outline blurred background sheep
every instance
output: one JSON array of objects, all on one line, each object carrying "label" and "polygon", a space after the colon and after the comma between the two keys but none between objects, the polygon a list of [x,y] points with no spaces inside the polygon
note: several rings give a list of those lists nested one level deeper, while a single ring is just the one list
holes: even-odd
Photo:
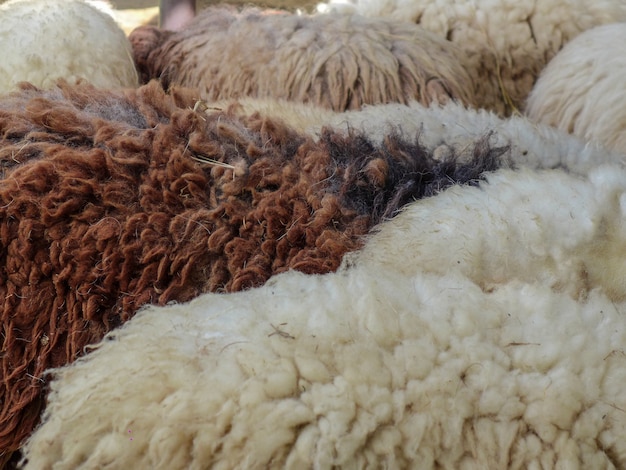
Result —
[{"label": "blurred background sheep", "polygon": [[626,42],[626,23],[617,23],[594,28],[578,36],[565,46],[548,64],[540,76],[528,99],[526,114],[534,121],[550,125],[585,139],[626,154],[626,55],[623,50],[623,46]]},{"label": "blurred background sheep", "polygon": [[128,40],[111,15],[110,7],[104,2],[73,0],[11,0],[0,5],[0,43],[2,50],[2,59],[0,63],[0,94],[14,89],[21,80],[42,87],[51,87],[59,77],[73,83],[82,78],[99,87],[108,88],[138,86],[138,77],[133,63]]},{"label": "blurred background sheep", "polygon": [[443,103],[453,100],[476,107],[473,78],[466,70],[464,55],[457,46],[415,25],[378,19],[369,19],[356,15],[348,17],[325,15],[312,16],[248,9],[241,12],[225,8],[210,8],[202,11],[180,32],[171,32],[152,26],[139,27],[130,34],[134,58],[144,83],[152,79],[159,79],[165,88],[174,85],[197,88],[208,101],[242,97],[275,98],[315,104],[337,111],[358,108],[364,104],[418,101],[424,104]]},{"label": "blurred background sheep", "polygon": [[531,1],[509,0],[446,0],[442,1],[422,0],[329,0],[318,5],[318,10],[329,14],[354,13],[377,18],[391,18],[397,21],[412,21],[458,45],[465,53],[470,62],[469,71],[476,85],[475,95],[483,100],[482,105],[503,115],[507,115],[517,110],[522,111],[527,96],[541,71],[552,57],[570,40],[582,32],[596,26],[608,23],[626,21],[626,2],[622,0],[551,0]]}]

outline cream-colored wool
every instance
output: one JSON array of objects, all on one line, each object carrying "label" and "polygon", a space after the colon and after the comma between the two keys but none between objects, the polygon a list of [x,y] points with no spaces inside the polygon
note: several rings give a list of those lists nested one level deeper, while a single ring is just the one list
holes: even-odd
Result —
[{"label": "cream-colored wool", "polygon": [[274,119],[279,118],[296,128],[313,136],[319,136],[324,127],[346,132],[352,130],[364,132],[373,142],[381,142],[392,132],[398,132],[408,139],[419,137],[420,144],[442,159],[453,154],[461,157],[469,152],[480,138],[486,138],[492,147],[510,147],[502,156],[506,161],[503,166],[541,168],[564,167],[574,173],[585,174],[592,168],[603,162],[626,162],[626,158],[618,152],[604,149],[546,125],[537,124],[524,117],[516,116],[504,119],[491,112],[466,108],[459,104],[452,102],[445,105],[427,107],[415,102],[404,105],[398,103],[365,107],[360,110],[337,113],[312,105],[276,100],[243,99],[206,104],[206,113],[227,110],[237,115],[250,115],[256,112]]},{"label": "cream-colored wool", "polygon": [[199,107],[207,113],[220,113],[225,111],[237,116],[250,116],[256,113],[262,116],[272,119],[279,119],[286,123],[299,132],[306,132],[314,136],[319,134],[319,129],[327,123],[333,122],[335,116],[340,116],[344,114],[335,112],[327,108],[310,103],[305,103],[281,99],[261,98],[243,97],[238,99],[227,99],[216,101],[200,102]]},{"label": "cream-colored wool", "polygon": [[626,40],[626,23],[618,23],[594,28],[578,36],[564,47],[550,62],[541,74],[528,99],[526,113],[532,120],[559,128],[587,140],[594,141],[626,154],[626,56],[623,51]]},{"label": "cream-colored wool", "polygon": [[522,110],[525,100],[541,70],[564,44],[583,31],[605,23],[626,21],[626,1],[619,0],[412,0],[330,0],[318,6],[319,11],[340,11],[360,14],[371,17],[388,17],[400,21],[413,21],[459,45],[466,53],[471,64],[471,73],[477,86],[476,96],[484,100],[481,105],[508,116],[514,108]]},{"label": "cream-colored wool", "polygon": [[106,338],[90,355],[56,372],[43,423],[24,448],[29,469],[128,468],[174,469],[357,468],[543,469],[562,468],[601,469],[626,467],[626,267],[626,169],[613,165],[592,170],[587,178],[572,176],[560,170],[500,170],[479,187],[456,187],[413,204],[374,234],[362,252],[351,255],[337,273],[317,277],[291,272],[273,277],[264,287],[235,294],[202,296],[187,304],[148,308]]},{"label": "cream-colored wool", "polygon": [[132,58],[129,41],[111,16],[105,12],[106,6],[105,2],[91,2],[80,0],[11,0],[0,5],[0,47],[2,54],[0,61],[0,93],[14,91],[18,82],[26,81],[43,88],[51,88],[59,77],[71,82],[84,79],[99,87],[108,88],[138,86],[138,78]]},{"label": "cream-colored wool", "polygon": [[[523,117],[515,116],[504,119],[489,111],[469,109],[455,103],[450,103],[443,107],[432,106],[427,108],[412,102],[409,106],[394,104],[372,107],[367,107],[360,111],[334,115],[330,121],[323,124],[332,128],[347,130],[351,128],[363,131],[373,140],[382,141],[389,132],[395,130],[408,137],[419,136],[421,144],[430,149],[450,147],[458,154],[462,154],[462,149],[471,148],[480,137],[487,137],[492,146],[510,146],[510,151],[504,155],[512,166],[525,166],[535,168],[547,168],[566,167],[572,172],[585,174],[599,163],[606,162],[624,162],[624,157],[616,152],[609,151],[568,135],[549,126],[537,124]],[[309,132],[318,132],[321,126],[313,125],[309,128]]]},{"label": "cream-colored wool", "polygon": [[433,102],[441,103],[454,99],[468,105],[475,105],[474,85],[465,65],[465,57],[457,46],[414,24],[367,18],[356,15],[343,17],[298,15],[282,12],[246,9],[241,12],[222,7],[204,9],[181,31],[172,33],[149,26],[138,27],[130,36],[135,60],[143,80],[160,79],[166,87],[176,85],[200,89],[205,100],[212,101],[244,97],[271,98],[311,103],[337,111],[357,109],[363,105],[416,100],[426,104]]}]

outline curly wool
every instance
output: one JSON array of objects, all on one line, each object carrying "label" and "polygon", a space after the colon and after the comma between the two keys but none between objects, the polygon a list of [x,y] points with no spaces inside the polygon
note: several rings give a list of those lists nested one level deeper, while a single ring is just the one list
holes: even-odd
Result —
[{"label": "curly wool", "polygon": [[123,327],[107,336],[91,355],[53,373],[50,400],[42,425],[25,446],[26,468],[152,468],[156,469],[245,468],[408,468],[419,462],[419,468],[507,469],[512,468],[626,468],[626,356],[625,214],[626,169],[607,165],[592,171],[587,179],[558,171],[497,171],[478,187],[454,187],[434,197],[411,204],[399,216],[383,224],[361,252],[350,255],[338,272],[316,277],[290,271],[275,277],[261,288],[228,295],[206,294],[187,304],[145,309]]},{"label": "curly wool", "polygon": [[424,28],[450,40],[464,51],[471,76],[476,86],[475,95],[480,100],[480,105],[506,116],[517,110],[522,110],[526,99],[541,71],[552,57],[570,40],[583,31],[602,24],[626,21],[626,2],[611,0],[540,0],[530,1],[508,0],[410,0],[330,0],[319,5],[318,10],[332,14],[338,12],[356,13],[369,17],[383,17],[401,21],[414,21]]},{"label": "curly wool", "polygon": [[72,82],[84,79],[101,88],[134,87],[138,86],[138,77],[132,57],[130,44],[125,34],[110,15],[101,9],[103,2],[92,2],[80,0],[11,0],[0,5],[0,43],[2,47],[2,59],[0,63],[0,94],[17,89],[18,82],[26,81],[40,87],[51,88],[60,77]]},{"label": "curly wool", "polygon": [[199,88],[205,99],[211,101],[248,96],[263,98],[285,99],[316,104],[337,111],[358,108],[363,105],[416,100],[426,104],[453,99],[468,105],[475,105],[474,84],[465,67],[465,58],[456,46],[412,24],[359,17],[310,16],[247,9],[239,13],[231,8],[206,8],[181,32],[164,31],[152,26],[141,26],[130,34],[134,58],[143,81],[159,78],[165,86],[176,85]]},{"label": "curly wool", "polygon": [[3,330],[0,381],[0,453],[12,452],[36,425],[44,397],[42,376],[45,370],[72,361],[113,328],[128,320],[142,304],[189,300],[202,292],[239,290],[262,284],[272,275],[291,269],[313,274],[336,270],[345,252],[361,247],[361,236],[380,220],[392,216],[403,203],[433,194],[453,183],[475,183],[485,171],[496,169],[506,148],[492,148],[483,138],[457,156],[438,160],[415,139],[409,141],[392,135],[382,143],[374,145],[362,133],[338,134],[328,130],[318,140],[296,132],[279,120],[255,115],[240,119],[228,113],[203,113],[196,109],[197,91],[172,89],[169,95],[155,81],[136,90],[104,91],[84,83],[74,86],[64,83],[47,92],[26,85],[17,93],[0,98],[0,293]]},{"label": "curly wool", "polygon": [[540,123],[553,126],[587,140],[595,142],[626,154],[626,92],[624,88],[623,78],[626,73],[626,58],[623,53],[622,46],[626,41],[626,24],[618,23],[594,28],[578,36],[565,46],[550,62],[543,71],[529,96],[525,112],[530,119]]}]

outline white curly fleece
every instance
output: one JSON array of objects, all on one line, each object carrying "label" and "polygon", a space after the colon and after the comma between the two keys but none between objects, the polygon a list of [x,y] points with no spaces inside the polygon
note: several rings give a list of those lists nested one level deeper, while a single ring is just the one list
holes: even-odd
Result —
[{"label": "white curly fleece", "polygon": [[24,449],[29,468],[152,468],[156,469],[369,468],[529,469],[538,468],[626,468],[626,229],[626,170],[609,164],[591,171],[588,177],[572,176],[560,170],[500,170],[479,187],[454,187],[432,198],[416,202],[374,234],[361,252],[348,256],[339,272],[318,277],[291,272],[274,277],[262,288],[226,295],[206,294],[187,304],[146,308],[120,329],[108,335],[94,352],[55,373],[44,421]]}]

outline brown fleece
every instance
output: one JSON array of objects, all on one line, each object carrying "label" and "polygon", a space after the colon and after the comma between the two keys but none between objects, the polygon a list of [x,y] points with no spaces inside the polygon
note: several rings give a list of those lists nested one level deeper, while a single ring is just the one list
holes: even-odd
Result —
[{"label": "brown fleece", "polygon": [[293,269],[308,273],[325,273],[337,269],[344,253],[361,247],[361,238],[373,224],[392,215],[406,202],[428,195],[456,182],[475,182],[483,172],[497,168],[502,149],[490,149],[484,140],[470,150],[470,157],[438,161],[415,141],[411,142],[392,135],[380,146],[355,133],[344,135],[326,129],[319,140],[296,132],[281,121],[260,116],[237,117],[227,111],[208,114],[195,110],[197,92],[173,88],[167,95],[156,81],[138,89],[114,92],[95,89],[87,84],[71,85],[61,82],[57,88],[46,92],[24,84],[21,91],[0,98],[0,317],[2,321],[0,369],[0,452],[8,459],[38,422],[45,400],[44,370],[72,362],[109,331],[131,318],[142,305],[186,301],[206,291],[227,292],[258,286],[274,274]]},{"label": "brown fleece", "polygon": [[417,101],[427,104],[455,99],[469,106],[478,106],[474,94],[474,83],[465,66],[466,58],[458,46],[414,24],[358,16],[316,15],[312,16],[248,9],[238,13],[234,8],[212,7],[201,11],[182,31],[174,32],[161,30],[154,26],[140,26],[129,35],[135,61],[144,83],[155,78],[161,80],[165,87],[176,85],[201,89],[204,99],[211,101],[245,97],[283,99],[314,104],[337,111],[360,108],[364,104]]}]

